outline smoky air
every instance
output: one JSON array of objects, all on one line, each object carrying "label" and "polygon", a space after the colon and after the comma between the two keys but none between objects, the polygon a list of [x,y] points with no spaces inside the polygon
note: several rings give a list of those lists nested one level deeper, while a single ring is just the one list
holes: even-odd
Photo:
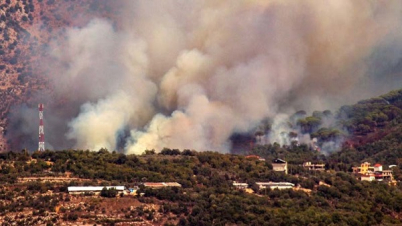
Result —
[{"label": "smoky air", "polygon": [[[47,105],[44,117],[47,148],[55,149],[74,148],[96,150],[102,148],[121,151],[130,154],[141,154],[145,149],[159,151],[165,147],[181,149],[208,150],[223,152],[232,151],[232,135],[254,133],[264,120],[270,119],[273,125],[267,134],[259,134],[260,142],[276,142],[282,144],[290,143],[291,136],[284,139],[281,133],[300,130],[283,123],[297,111],[302,109],[310,113],[316,110],[335,110],[343,104],[350,104],[360,99],[383,93],[400,85],[401,79],[397,69],[402,56],[402,28],[401,24],[402,2],[398,1],[383,2],[338,0],[322,1],[309,0],[301,1],[285,1],[281,0],[265,1],[228,0],[214,1],[147,0],[143,1],[118,1],[120,9],[117,13],[104,17],[88,12],[87,21],[79,26],[66,26],[52,31],[53,39],[43,50],[43,66],[52,91],[51,96],[42,90],[35,94],[34,100],[42,101]],[[20,146],[34,149],[37,145],[37,115],[37,104],[14,106],[10,119],[9,137],[30,136]],[[301,143],[314,142],[307,133],[298,138]],[[116,7],[113,0],[100,3]]]}]

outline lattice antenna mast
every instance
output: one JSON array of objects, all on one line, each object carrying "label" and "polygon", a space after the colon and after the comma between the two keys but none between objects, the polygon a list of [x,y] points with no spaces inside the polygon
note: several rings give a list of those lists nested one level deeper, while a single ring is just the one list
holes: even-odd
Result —
[{"label": "lattice antenna mast", "polygon": [[38,105],[39,113],[39,137],[38,150],[41,151],[45,151],[45,144],[44,131],[43,116],[44,104],[40,104]]}]

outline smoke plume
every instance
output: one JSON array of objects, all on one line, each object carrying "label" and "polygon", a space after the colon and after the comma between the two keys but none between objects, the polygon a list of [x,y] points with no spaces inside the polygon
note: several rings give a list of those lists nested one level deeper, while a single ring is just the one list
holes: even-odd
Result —
[{"label": "smoke plume", "polygon": [[[229,137],[235,133],[244,133],[251,130],[267,117],[282,119],[281,114],[298,110],[331,109],[395,87],[391,82],[381,83],[379,89],[372,89],[380,77],[367,71],[383,59],[380,52],[390,48],[401,35],[401,23],[402,1],[335,0],[323,1],[308,0],[302,1],[280,0],[223,0],[219,1],[177,0],[137,0],[124,1],[124,11],[114,19],[94,18],[86,26],[66,28],[59,38],[49,45],[50,62],[49,77],[54,88],[54,99],[63,100],[63,106],[52,104],[47,114],[61,115],[58,120],[65,126],[57,128],[65,134],[49,141],[56,149],[60,139],[71,139],[75,148],[96,150],[103,147],[112,150],[122,148],[127,153],[142,153],[146,148],[158,151],[163,147],[228,152],[230,147]],[[270,139],[280,136],[274,129]],[[279,120],[275,125],[279,128],[285,125]]]}]

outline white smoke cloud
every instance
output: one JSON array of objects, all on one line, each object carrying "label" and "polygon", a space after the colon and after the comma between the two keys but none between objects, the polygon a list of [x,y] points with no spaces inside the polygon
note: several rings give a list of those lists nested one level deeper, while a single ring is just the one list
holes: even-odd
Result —
[{"label": "white smoke cloud", "polygon": [[[94,104],[90,103],[87,103],[82,106],[80,115],[69,123],[71,129],[67,135],[67,138],[76,139],[78,147],[85,147],[91,150],[98,150],[102,148],[114,149],[116,145],[118,133],[123,130],[136,110],[134,105],[133,107],[130,99],[126,94],[121,92],[107,98],[108,99],[101,100]],[[132,106],[132,107],[127,108],[127,106]]]},{"label": "white smoke cloud", "polygon": [[133,34],[122,32],[117,32],[109,22],[105,20],[95,19],[82,29],[72,28],[65,33],[65,40],[53,43],[52,55],[57,68],[52,69],[56,71],[62,71],[62,75],[51,76],[54,82],[57,94],[64,97],[75,101],[81,106],[79,115],[68,123],[69,130],[66,138],[76,140],[76,148],[87,148],[93,150],[104,148],[111,150],[116,149],[118,136],[129,126],[143,126],[148,122],[154,111],[152,103],[155,98],[157,89],[155,84],[145,77],[145,73],[148,66],[148,58],[145,53],[147,44]]},{"label": "white smoke cloud", "polygon": [[273,123],[271,127],[271,131],[269,135],[269,141],[272,143],[276,142],[277,143],[281,145],[290,145],[291,142],[288,134],[292,131],[292,129],[289,125],[289,119],[288,115],[284,114],[277,114],[273,119]]},{"label": "white smoke cloud", "polygon": [[213,150],[228,151],[229,145],[226,141],[233,131],[233,112],[225,106],[218,103],[211,103],[204,95],[197,95],[192,98],[190,105],[184,111],[178,110],[174,111],[170,116],[157,115],[153,118],[145,132],[136,131],[132,131],[133,140],[128,144],[127,149],[128,153],[141,153],[146,149],[151,149],[160,150],[164,147],[176,148],[183,149],[190,148],[202,151],[207,150]]},{"label": "white smoke cloud", "polygon": [[[130,130],[124,147],[127,153],[141,153],[146,149],[160,150],[164,147],[228,152],[230,148],[229,136],[237,132],[248,132],[266,117],[276,117],[277,132],[284,128],[280,114],[283,110],[296,109],[332,108],[339,103],[339,99],[353,101],[361,96],[355,94],[360,80],[365,79],[367,59],[375,48],[392,29],[400,29],[401,3],[397,1],[384,2],[337,0],[324,1],[242,0],[203,1],[163,0],[126,1],[123,15],[116,15],[117,21],[95,19],[82,28],[68,28],[58,40],[51,45],[52,64],[50,77],[54,85],[56,97],[65,100],[66,108],[77,109],[60,120],[69,121],[67,137],[76,141],[76,147],[95,150],[102,147],[116,150],[119,135],[126,130]],[[271,136],[272,140],[279,139],[280,133],[274,132]]]}]

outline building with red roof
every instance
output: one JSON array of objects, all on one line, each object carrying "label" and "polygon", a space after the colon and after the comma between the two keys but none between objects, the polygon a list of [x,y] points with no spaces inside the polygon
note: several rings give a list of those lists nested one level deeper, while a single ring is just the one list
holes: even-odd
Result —
[{"label": "building with red roof", "polygon": [[383,171],[382,166],[382,165],[378,163],[374,165],[374,171],[377,172],[382,172]]}]

